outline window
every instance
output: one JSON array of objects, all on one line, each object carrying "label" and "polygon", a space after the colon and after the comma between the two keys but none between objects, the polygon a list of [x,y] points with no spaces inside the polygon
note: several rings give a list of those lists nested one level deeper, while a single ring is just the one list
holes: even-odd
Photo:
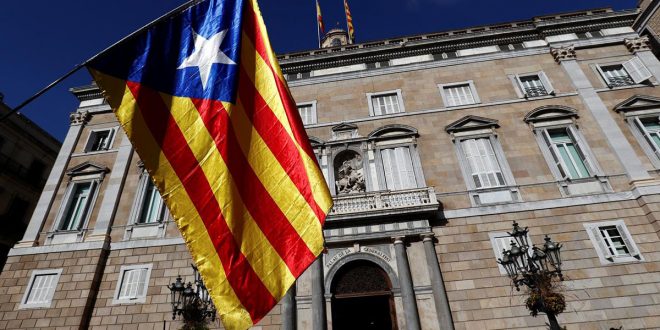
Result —
[{"label": "window", "polygon": [[146,181],[146,186],[144,190],[144,195],[142,203],[142,208],[137,223],[150,223],[161,222],[163,217],[163,201],[157,188],[151,180],[148,177]]},{"label": "window", "polygon": [[373,116],[392,114],[396,113],[405,112],[403,105],[402,96],[400,90],[392,91],[374,94],[367,94],[369,99],[370,114]]},{"label": "window", "polygon": [[96,182],[77,182],[72,184],[72,185],[62,220],[60,222],[58,230],[67,231],[73,231],[80,230],[87,217],[91,202],[94,195],[94,191],[96,187]]},{"label": "window", "polygon": [[618,262],[626,262],[642,260],[640,253],[627,228],[623,220],[608,221],[608,222],[584,224],[590,238],[596,248],[600,259],[603,264]]},{"label": "window", "polygon": [[90,152],[110,150],[111,149],[113,140],[116,131],[115,127],[111,129],[97,130],[91,132],[88,142],[84,152]]},{"label": "window", "polygon": [[470,80],[469,82],[449,85],[438,85],[441,91],[441,95],[444,103],[446,107],[460,106],[463,105],[475,104],[480,102],[476,93],[474,85]]},{"label": "window", "polygon": [[50,307],[52,300],[62,269],[56,269],[54,270],[37,270],[33,271],[26,290],[19,308],[46,308]]},{"label": "window", "polygon": [[317,122],[316,109],[316,101],[311,103],[299,104],[297,105],[298,111],[302,120],[303,124],[306,125],[316,124]]},{"label": "window", "polygon": [[643,118],[635,117],[633,120],[638,129],[642,132],[646,141],[653,151],[656,157],[660,160],[660,123],[658,117],[654,116],[655,117],[649,117]]},{"label": "window", "polygon": [[641,83],[651,78],[652,74],[637,57],[635,57],[621,64],[606,65],[598,66],[598,70],[599,70],[608,87],[612,88],[615,87],[627,86]]},{"label": "window", "polygon": [[121,266],[119,280],[115,292],[115,298],[113,301],[114,304],[123,303],[144,303],[146,299],[147,290],[152,264],[146,265]]},{"label": "window", "polygon": [[461,141],[461,146],[468,165],[469,171],[476,188],[491,188],[505,185],[505,181],[501,168],[489,139],[487,138],[476,138],[474,139],[468,139]]},{"label": "window", "polygon": [[381,150],[381,154],[384,173],[386,186],[390,190],[398,190],[416,188],[417,186],[410,150],[408,147],[395,147],[397,148],[383,149]]},{"label": "window", "polygon": [[586,178],[591,176],[588,169],[587,163],[587,159],[578,146],[568,127],[563,127],[554,129],[543,129],[542,133],[545,140],[555,161],[555,164],[564,179],[575,179]]},{"label": "window", "polygon": [[535,97],[544,96],[554,93],[554,91],[547,76],[542,72],[534,74],[519,75],[515,77],[517,77],[518,86],[520,89],[522,95],[527,98]]}]

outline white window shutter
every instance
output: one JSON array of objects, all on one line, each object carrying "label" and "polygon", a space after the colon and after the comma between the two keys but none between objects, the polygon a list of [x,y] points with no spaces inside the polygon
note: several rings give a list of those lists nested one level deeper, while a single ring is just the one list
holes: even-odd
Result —
[{"label": "white window shutter", "polygon": [[543,129],[541,133],[546,144],[551,154],[557,168],[563,180],[569,179],[568,172],[564,164],[558,149],[552,141],[547,130]]},{"label": "white window shutter", "polygon": [[631,256],[638,258],[640,254],[635,245],[629,233],[626,229],[624,224],[618,223],[616,227],[628,250]]},{"label": "white window shutter", "polygon": [[633,58],[623,63],[622,64],[625,69],[628,73],[634,82],[638,84],[643,82],[651,78],[652,76],[651,72],[646,68],[639,58],[633,56]]},{"label": "white window shutter", "polygon": [[527,97],[527,94],[524,85],[521,80],[520,77],[520,75],[515,75],[515,78],[519,89],[524,97]]},{"label": "white window shutter", "polygon": [[393,162],[391,153],[392,149],[383,149],[382,151],[381,149],[381,154],[383,165],[384,174],[385,180],[385,185],[388,189],[392,189],[392,186],[394,181],[392,164]]},{"label": "white window shutter", "polygon": [[597,244],[597,248],[602,252],[604,258],[610,261],[613,261],[613,257],[610,251],[605,242],[599,227],[598,226],[594,226],[589,229],[591,232]]},{"label": "white window shutter", "polygon": [[574,142],[576,146],[578,152],[582,158],[591,176],[595,175],[600,172],[593,160],[588,153],[588,147],[575,130],[575,128],[570,125],[567,129],[569,135]]},{"label": "white window shutter", "polygon": [[637,127],[643,135],[647,142],[654,152],[654,153],[660,160],[660,146],[657,146],[650,133],[638,117],[634,117],[634,122]]},{"label": "white window shutter", "polygon": [[541,82],[546,90],[547,93],[550,94],[554,94],[554,89],[551,84],[550,81],[546,75],[543,71],[542,71],[538,73],[539,79],[540,77]]}]

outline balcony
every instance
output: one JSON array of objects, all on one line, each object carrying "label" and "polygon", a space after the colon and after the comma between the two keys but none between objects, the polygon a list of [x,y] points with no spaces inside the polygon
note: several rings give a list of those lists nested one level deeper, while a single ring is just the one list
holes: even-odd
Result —
[{"label": "balcony", "polygon": [[337,221],[341,220],[388,217],[406,214],[429,214],[438,211],[440,205],[437,200],[433,187],[419,188],[406,190],[390,191],[381,191],[334,196],[334,206],[328,217],[328,221]]}]

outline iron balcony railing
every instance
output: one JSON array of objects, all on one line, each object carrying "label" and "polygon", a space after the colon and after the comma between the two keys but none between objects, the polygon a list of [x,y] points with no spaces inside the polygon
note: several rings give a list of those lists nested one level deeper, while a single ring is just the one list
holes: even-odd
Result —
[{"label": "iron balcony railing", "polygon": [[548,94],[547,90],[543,87],[525,87],[525,97],[537,97],[544,96],[548,95]]},{"label": "iron balcony railing", "polygon": [[619,76],[617,77],[608,77],[608,86],[611,87],[617,87],[634,85],[635,83],[630,76]]}]

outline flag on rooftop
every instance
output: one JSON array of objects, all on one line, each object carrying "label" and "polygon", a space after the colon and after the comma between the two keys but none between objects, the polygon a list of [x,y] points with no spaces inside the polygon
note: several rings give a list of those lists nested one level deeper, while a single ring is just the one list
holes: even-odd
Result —
[{"label": "flag on rooftop", "polygon": [[323,250],[322,226],[332,205],[331,197],[270,44],[256,0],[207,0],[194,5],[112,48],[89,63],[88,67],[152,177],[174,218],[215,303],[225,327],[229,329],[245,329],[256,323],[270,311],[285,294],[295,280]]},{"label": "flag on rooftop", "polygon": [[321,12],[321,9],[318,0],[316,0],[317,19],[318,25],[318,29],[319,29],[321,33],[325,33],[325,30]]},{"label": "flag on rooftop", "polygon": [[348,3],[348,0],[344,0],[344,6],[347,24],[348,34],[351,44],[355,41],[354,29],[352,17]]}]

